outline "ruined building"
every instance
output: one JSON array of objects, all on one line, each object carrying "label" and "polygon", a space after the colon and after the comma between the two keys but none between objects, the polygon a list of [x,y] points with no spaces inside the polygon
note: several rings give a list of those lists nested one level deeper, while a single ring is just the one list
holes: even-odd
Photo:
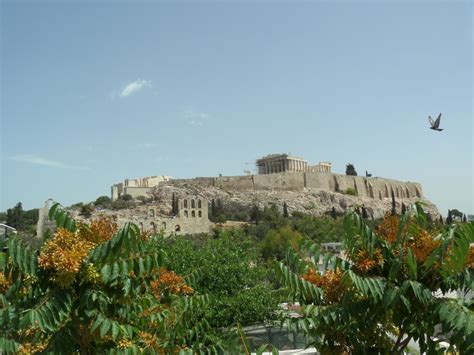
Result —
[{"label": "ruined building", "polygon": [[147,196],[147,192],[157,185],[161,182],[168,181],[172,178],[168,176],[151,176],[147,177],[132,179],[125,179],[124,182],[119,183],[112,185],[111,190],[111,198],[113,201],[124,195],[128,194],[135,198],[139,196]]},{"label": "ruined building", "polygon": [[320,162],[318,165],[310,166],[307,161],[301,158],[288,155],[289,154],[271,154],[261,158],[256,161],[257,168],[258,170],[258,174],[268,174],[284,172],[331,172],[331,162]]}]

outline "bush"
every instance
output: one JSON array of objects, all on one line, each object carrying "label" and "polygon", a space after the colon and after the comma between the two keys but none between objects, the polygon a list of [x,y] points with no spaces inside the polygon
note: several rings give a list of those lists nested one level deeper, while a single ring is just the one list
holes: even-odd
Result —
[{"label": "bush", "polygon": [[344,193],[348,195],[357,196],[358,196],[358,194],[356,190],[354,188],[348,187],[345,191]]},{"label": "bush", "polygon": [[110,197],[106,196],[99,196],[94,203],[95,206],[97,206],[105,208],[109,207],[111,203],[112,202]]},{"label": "bush", "polygon": [[87,205],[82,205],[80,209],[80,215],[86,218],[90,218],[92,214],[93,210],[94,212],[94,206],[93,208],[92,204],[85,204]]}]

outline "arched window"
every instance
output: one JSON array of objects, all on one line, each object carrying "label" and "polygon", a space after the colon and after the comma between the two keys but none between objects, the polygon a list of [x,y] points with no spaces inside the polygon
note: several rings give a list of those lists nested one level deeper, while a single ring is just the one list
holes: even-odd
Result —
[{"label": "arched window", "polygon": [[156,226],[154,222],[152,222],[151,221],[150,226],[152,229],[155,234],[156,232]]},{"label": "arched window", "polygon": [[150,209],[149,212],[149,217],[153,217],[151,218],[155,217],[155,210],[154,209]]},{"label": "arched window", "polygon": [[405,188],[406,193],[406,197],[409,198],[410,198],[410,193],[408,187]]},{"label": "arched window", "polygon": [[201,204],[201,200],[199,198],[198,200],[198,208],[202,208]]},{"label": "arched window", "polygon": [[202,216],[202,212],[200,209],[198,212],[198,217],[201,218]]},{"label": "arched window", "polygon": [[193,198],[191,201],[191,208],[195,208],[195,201]]},{"label": "arched window", "polygon": [[161,226],[162,230],[166,230],[166,222],[162,222]]},{"label": "arched window", "polygon": [[187,199],[184,199],[184,208],[188,208],[188,206]]},{"label": "arched window", "polygon": [[143,232],[143,222],[139,222],[139,224],[141,232]]},{"label": "arched window", "polygon": [[176,225],[175,228],[175,232],[177,232],[181,231],[181,229],[180,225]]},{"label": "arched window", "polygon": [[186,209],[184,212],[184,217],[187,218],[188,218],[188,212]]},{"label": "arched window", "polygon": [[195,212],[193,209],[191,212],[191,215],[194,219],[196,217]]}]

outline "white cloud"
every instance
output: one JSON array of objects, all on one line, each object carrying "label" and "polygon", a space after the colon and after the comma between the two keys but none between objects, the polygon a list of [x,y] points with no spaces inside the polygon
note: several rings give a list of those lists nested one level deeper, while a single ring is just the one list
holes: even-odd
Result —
[{"label": "white cloud", "polygon": [[151,82],[146,80],[141,79],[137,79],[137,80],[126,85],[123,88],[119,94],[120,97],[124,98],[129,96],[141,90],[146,87],[151,87]]},{"label": "white cloud", "polygon": [[189,110],[185,110],[183,114],[184,118],[188,124],[192,126],[197,127],[203,126],[205,121],[209,120],[210,116],[209,114],[202,112],[197,112],[191,109],[187,109]]},{"label": "white cloud", "polygon": [[18,161],[37,165],[53,167],[71,169],[85,170],[89,170],[90,168],[83,166],[79,166],[66,164],[61,162],[52,160],[38,156],[34,155],[19,155],[10,157],[10,160]]}]

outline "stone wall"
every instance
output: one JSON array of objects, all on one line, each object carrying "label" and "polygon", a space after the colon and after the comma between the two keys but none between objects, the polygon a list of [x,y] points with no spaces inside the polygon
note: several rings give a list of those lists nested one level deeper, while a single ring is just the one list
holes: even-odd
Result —
[{"label": "stone wall", "polygon": [[187,184],[192,186],[207,187],[218,187],[226,190],[245,191],[251,190],[302,191],[306,188],[314,188],[328,191],[344,193],[350,188],[355,190],[358,196],[378,199],[391,198],[393,192],[396,199],[405,198],[422,198],[423,196],[421,184],[413,182],[403,182],[395,180],[375,177],[351,176],[331,173],[315,172],[284,172],[281,173],[241,176],[215,177],[172,180],[164,184]]}]

